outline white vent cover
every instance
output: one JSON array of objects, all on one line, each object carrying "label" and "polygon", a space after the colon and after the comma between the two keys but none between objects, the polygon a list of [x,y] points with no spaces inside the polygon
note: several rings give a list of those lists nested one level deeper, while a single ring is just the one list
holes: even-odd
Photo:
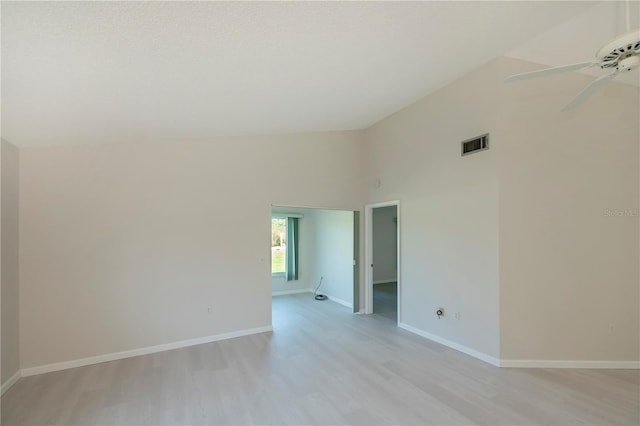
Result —
[{"label": "white vent cover", "polygon": [[461,143],[461,155],[464,156],[481,151],[489,149],[489,133],[481,136],[466,140]]}]

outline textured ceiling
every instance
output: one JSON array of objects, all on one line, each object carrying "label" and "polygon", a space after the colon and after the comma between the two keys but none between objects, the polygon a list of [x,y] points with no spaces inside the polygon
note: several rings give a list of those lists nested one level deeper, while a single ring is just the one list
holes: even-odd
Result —
[{"label": "textured ceiling", "polygon": [[142,2],[2,2],[2,137],[20,146],[218,137],[232,135],[362,129],[461,76],[485,62],[514,48],[594,6],[583,2]]}]

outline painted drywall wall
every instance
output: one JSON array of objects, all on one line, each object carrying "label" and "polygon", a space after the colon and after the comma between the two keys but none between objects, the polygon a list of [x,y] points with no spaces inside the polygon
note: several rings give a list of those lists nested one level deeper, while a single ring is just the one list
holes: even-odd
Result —
[{"label": "painted drywall wall", "polygon": [[[1,264],[2,254],[1,244],[2,238],[2,228],[1,224],[2,220],[2,211],[1,180],[2,170],[1,159],[0,161],[0,386],[4,383],[2,380],[2,332],[2,311],[1,307],[2,301],[1,293],[2,285],[2,268]],[[0,160],[3,152],[1,140],[0,141]],[[0,402],[0,419],[1,417],[1,404]]]},{"label": "painted drywall wall", "polygon": [[[593,77],[571,73],[542,79],[531,80],[501,86],[500,155],[500,196],[501,354],[504,359],[624,361],[639,360],[640,336],[639,285],[639,197],[640,92],[637,87],[616,83],[610,84],[576,109],[562,112],[563,106],[592,81]],[[504,58],[492,65],[501,76],[538,69],[540,65]],[[610,323],[615,329],[610,335]]]},{"label": "painted drywall wall", "polygon": [[303,205],[357,209],[361,204],[361,132],[330,132],[181,142],[68,146],[21,149],[20,185],[21,273],[20,318],[21,360],[23,368],[263,326],[271,325],[271,278],[269,251],[271,205]]},{"label": "painted drywall wall", "polygon": [[1,212],[1,246],[1,310],[2,353],[1,360],[1,382],[4,383],[20,369],[19,348],[19,152],[17,148],[6,140],[2,140],[1,156]]},{"label": "painted drywall wall", "polygon": [[[272,290],[272,295],[281,295],[286,294],[290,292],[297,292],[310,289],[306,275],[307,273],[300,272],[299,279],[294,281],[287,281],[284,275],[280,274],[278,275],[273,275],[271,280]],[[300,262],[301,267],[304,262]]]},{"label": "painted drywall wall", "polygon": [[[500,80],[513,69],[525,71],[536,66],[503,58],[492,62],[367,130],[364,151],[357,132],[244,138],[204,142],[42,148],[22,150],[20,178],[22,280],[21,306],[22,358],[26,367],[258,326],[270,322],[268,240],[270,203],[355,208],[362,204],[361,165],[367,161],[365,202],[403,200],[403,322],[486,354],[511,359],[637,359],[638,337],[638,226],[633,214],[639,191],[637,135],[637,90],[614,84],[593,98],[610,107],[591,106],[563,115],[554,115],[589,79],[572,73],[559,83],[540,82],[538,86],[504,86]],[[460,160],[458,141],[490,130],[491,150]],[[586,139],[591,150],[578,155],[537,153],[531,144],[543,137],[545,152],[566,141]],[[550,182],[540,185],[534,171],[548,168],[566,190],[571,183],[572,197],[561,198],[568,192],[549,192]],[[586,163],[595,165],[596,191],[590,192],[593,179],[571,181],[573,171],[583,176]],[[520,277],[521,270],[534,270],[534,265],[554,272],[534,275],[548,284]],[[439,305],[462,316],[454,322],[449,314],[437,323],[432,311]],[[598,222],[567,203],[577,196],[577,206],[599,210]],[[517,205],[530,191],[537,204],[525,212]],[[615,334],[601,336],[603,302],[607,327],[614,323]],[[228,200],[238,200],[238,215],[228,222]],[[611,133],[592,129],[600,122],[622,126]],[[562,206],[558,217],[545,217],[549,204]],[[603,267],[590,276],[580,269],[593,263]],[[546,302],[544,317],[533,311],[536,302]],[[246,244],[226,241],[234,229]],[[613,151],[593,149],[597,141],[606,146],[613,140]],[[280,150],[286,151],[291,163],[282,168]],[[569,259],[565,264],[547,254],[552,239],[554,257]],[[576,240],[585,246],[565,255]],[[521,138],[520,128],[538,136]],[[601,159],[614,166],[603,173]],[[533,233],[550,234],[556,232],[548,241]],[[520,344],[532,337],[536,347]],[[588,245],[605,238],[601,248]],[[532,160],[515,159],[535,152]],[[380,178],[382,186],[374,188],[373,179]],[[590,128],[589,136],[574,129]],[[211,300],[213,312],[204,316]],[[517,236],[524,227],[529,234]]]},{"label": "painted drywall wall", "polygon": [[[401,215],[402,225],[401,247],[402,263],[401,323],[494,357],[499,357],[498,193],[498,141],[493,138],[491,150],[465,157],[460,156],[460,141],[495,130],[498,119],[495,104],[497,95],[494,89],[498,78],[491,67],[483,67],[366,130],[368,202],[373,203],[399,199],[402,203]],[[439,321],[435,311],[440,307],[445,308],[445,317]],[[454,320],[453,312],[461,312],[461,320]],[[381,185],[373,185],[378,178]]]},{"label": "painted drywall wall", "polygon": [[[510,74],[535,69],[540,66],[513,59],[499,58],[366,130],[365,137],[368,149],[366,162],[367,202],[402,199],[403,306],[402,321],[412,327],[495,358],[510,360],[536,360],[637,361],[640,346],[638,206],[639,180],[639,96],[637,87],[613,83],[575,111],[561,112],[564,105],[594,78],[574,73],[507,86],[502,80]],[[460,141],[490,131],[490,150],[460,158]],[[433,313],[438,305],[445,308],[445,317],[438,321]],[[461,312],[460,320],[453,319],[453,312]]]},{"label": "painted drywall wall", "polygon": [[318,292],[326,295],[338,302],[350,307],[353,305],[353,211],[325,210],[316,210],[314,214],[314,259],[312,263],[314,282],[319,283],[322,276],[322,285]]},{"label": "painted drywall wall", "polygon": [[388,206],[373,209],[373,230],[372,234],[373,242],[373,284],[396,281],[397,273],[397,206]]},{"label": "painted drywall wall", "polygon": [[298,214],[302,216],[299,220],[299,249],[298,280],[286,281],[286,277],[282,274],[272,276],[272,292],[275,294],[280,294],[292,291],[307,290],[313,287],[312,278],[312,264],[314,256],[315,245],[313,241],[313,210],[309,209],[291,208],[276,206],[272,208],[272,213],[289,213]]}]

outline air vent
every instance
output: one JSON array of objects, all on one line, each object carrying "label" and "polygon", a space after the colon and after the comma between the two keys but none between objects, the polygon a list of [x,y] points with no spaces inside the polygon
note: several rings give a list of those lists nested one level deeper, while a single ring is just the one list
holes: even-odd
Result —
[{"label": "air vent", "polygon": [[477,152],[489,149],[489,133],[481,136],[461,142],[461,155],[463,156],[471,154]]}]

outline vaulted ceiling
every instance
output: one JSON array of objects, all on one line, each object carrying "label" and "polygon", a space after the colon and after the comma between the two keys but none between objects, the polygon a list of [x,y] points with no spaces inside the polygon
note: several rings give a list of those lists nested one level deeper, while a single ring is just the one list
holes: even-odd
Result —
[{"label": "vaulted ceiling", "polygon": [[[563,47],[548,33],[597,7],[614,7],[582,2],[49,2],[2,2],[2,137],[20,146],[206,138],[228,135],[303,132],[365,128],[497,56],[507,54],[560,65],[562,56],[554,53]],[[588,31],[561,41],[589,54],[580,60],[589,60],[602,41],[595,41],[593,46],[586,43]]]}]

